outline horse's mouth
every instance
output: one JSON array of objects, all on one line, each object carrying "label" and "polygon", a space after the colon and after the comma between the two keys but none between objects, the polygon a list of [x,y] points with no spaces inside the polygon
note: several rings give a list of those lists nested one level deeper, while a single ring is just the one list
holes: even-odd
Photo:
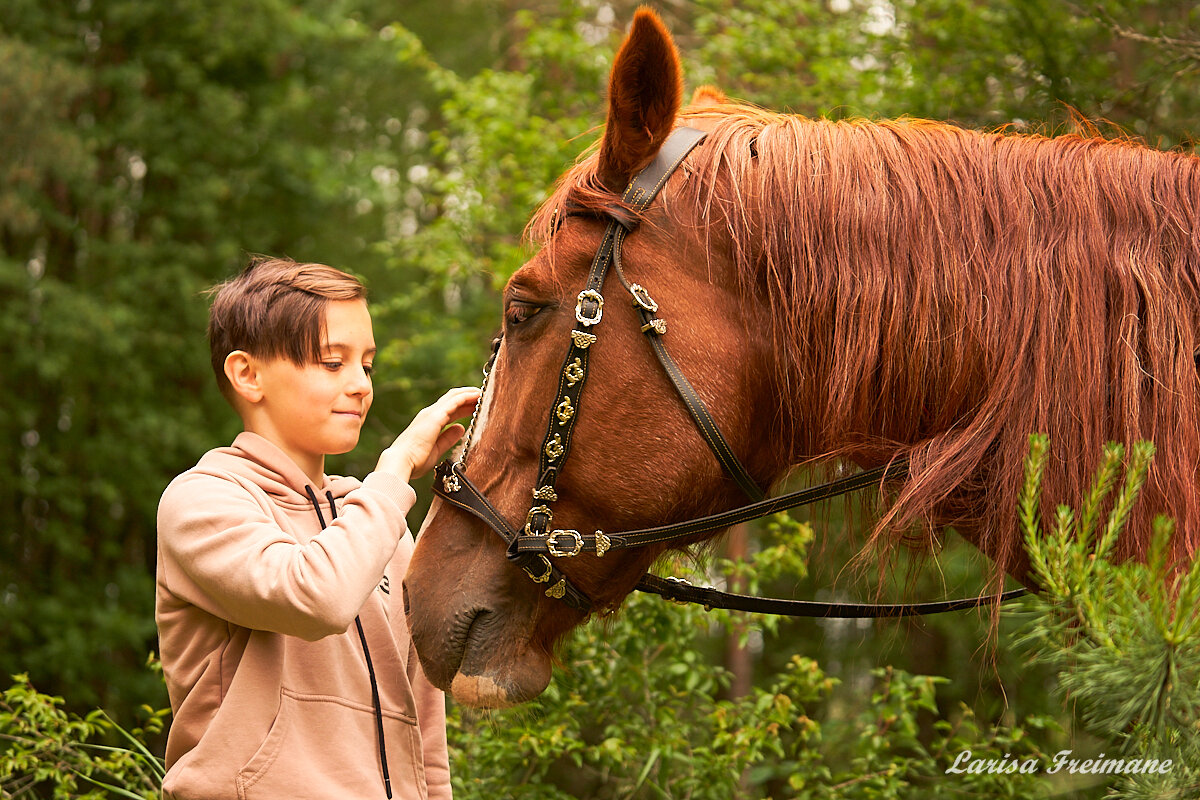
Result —
[{"label": "horse's mouth", "polygon": [[551,660],[549,655],[531,646],[527,640],[505,629],[502,618],[490,611],[482,610],[476,612],[461,642],[460,659],[448,691],[455,701],[468,706],[480,708],[504,708],[532,700],[547,687],[551,672]]},{"label": "horse's mouth", "polygon": [[457,703],[476,708],[504,708],[532,700],[547,687],[551,673],[551,660],[549,654],[529,644],[528,638],[506,628],[503,616],[485,607],[469,607],[457,611],[447,619],[445,631],[413,628],[412,633],[422,668],[431,683],[449,694]]}]

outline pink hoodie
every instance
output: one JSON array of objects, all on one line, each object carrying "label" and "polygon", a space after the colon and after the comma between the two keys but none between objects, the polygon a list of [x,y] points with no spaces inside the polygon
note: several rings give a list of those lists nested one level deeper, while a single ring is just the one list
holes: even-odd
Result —
[{"label": "pink hoodie", "polygon": [[163,666],[174,716],[168,738],[164,795],[179,800],[282,798],[385,798],[385,766],[395,798],[449,798],[451,794],[446,746],[444,696],[423,677],[406,625],[400,584],[415,545],[404,518],[415,501],[415,491],[393,475],[372,472],[365,480],[327,476],[322,487],[310,487],[301,469],[265,438],[243,432],[230,447],[213,450],[168,486],[159,505],[156,615]]}]

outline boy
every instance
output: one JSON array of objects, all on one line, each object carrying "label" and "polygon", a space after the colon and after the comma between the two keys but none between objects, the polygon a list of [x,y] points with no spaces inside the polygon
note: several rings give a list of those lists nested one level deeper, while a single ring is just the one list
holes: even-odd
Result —
[{"label": "boy", "polygon": [[219,287],[210,312],[209,339],[214,373],[224,395],[242,419],[244,430],[229,447],[214,449],[167,487],[159,506],[156,614],[162,661],[174,717],[168,737],[164,796],[181,800],[281,798],[450,798],[443,696],[423,676],[406,627],[400,584],[415,544],[404,520],[416,497],[407,481],[428,470],[464,431],[451,421],[469,415],[478,391],[454,389],[417,415],[364,480],[324,475],[324,456],[352,450],[372,401],[371,369],[376,350],[363,287],[355,278],[329,266],[256,258],[241,275]]}]

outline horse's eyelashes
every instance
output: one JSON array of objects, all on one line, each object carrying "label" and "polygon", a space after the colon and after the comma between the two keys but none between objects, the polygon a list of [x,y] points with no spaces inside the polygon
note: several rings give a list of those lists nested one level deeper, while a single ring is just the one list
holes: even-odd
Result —
[{"label": "horse's eyelashes", "polygon": [[519,301],[511,301],[506,310],[505,316],[508,323],[515,326],[527,321],[539,313],[545,307],[534,303]]}]

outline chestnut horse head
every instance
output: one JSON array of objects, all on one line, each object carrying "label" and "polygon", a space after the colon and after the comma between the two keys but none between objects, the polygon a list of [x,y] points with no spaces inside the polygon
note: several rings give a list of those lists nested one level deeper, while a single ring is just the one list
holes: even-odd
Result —
[{"label": "chestnut horse head", "polygon": [[[638,529],[714,513],[741,503],[744,490],[716,460],[642,332],[646,318],[617,281],[641,286],[667,327],[659,334],[752,483],[768,488],[801,462],[873,467],[906,458],[909,473],[891,487],[874,523],[872,543],[952,524],[993,560],[998,573],[1026,577],[1016,511],[1029,433],[1047,432],[1054,448],[1043,479],[1044,509],[1083,497],[1104,442],[1154,439],[1158,448],[1154,467],[1118,551],[1137,558],[1148,544],[1151,510],[1177,519],[1176,555],[1190,558],[1200,534],[1200,394],[1195,361],[1200,325],[1200,158],[1084,136],[1049,138],[982,133],[926,121],[838,122],[771,113],[723,102],[711,93],[683,111],[680,65],[671,38],[651,11],[639,11],[611,69],[607,125],[597,150],[566,173],[529,228],[544,245],[505,288],[503,335],[474,424],[464,469],[502,527],[519,531],[527,522],[584,532]],[[669,544],[545,559],[545,576],[513,564],[493,529],[451,502],[436,499],[404,582],[412,634],[427,677],[465,704],[493,707],[528,701],[548,684],[555,642],[587,617],[530,577],[564,576],[598,611],[617,607]],[[599,324],[599,302],[581,296],[606,245],[622,274],[602,273],[596,294],[610,299],[586,355],[587,380],[579,392],[564,397],[564,353],[577,354],[579,314]],[[674,130],[684,125],[708,134],[674,169],[655,174],[653,164]],[[542,487],[556,408],[570,418],[570,450],[555,466],[553,487]],[[645,209],[624,189],[649,166],[663,185]],[[699,533],[669,546],[685,546],[714,534]]]}]

